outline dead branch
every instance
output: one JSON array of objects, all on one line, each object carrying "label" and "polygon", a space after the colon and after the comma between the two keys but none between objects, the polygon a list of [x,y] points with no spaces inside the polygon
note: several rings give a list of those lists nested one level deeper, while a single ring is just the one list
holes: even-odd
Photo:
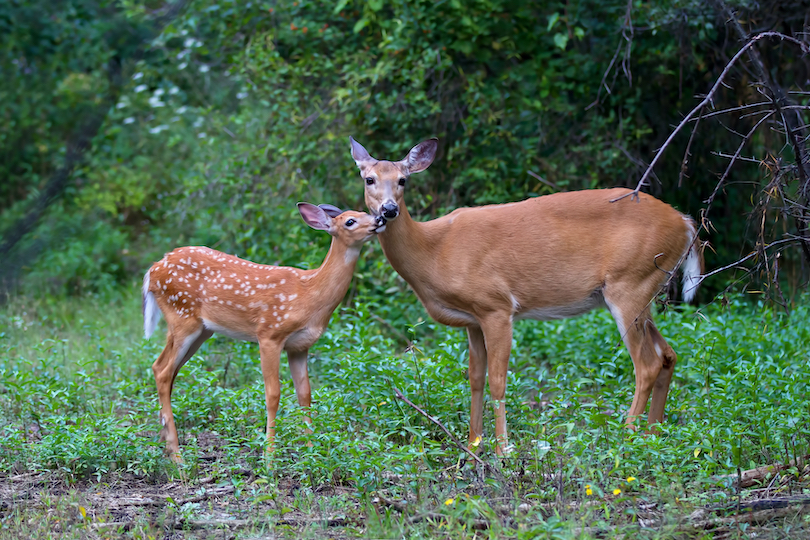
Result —
[{"label": "dead branch", "polygon": [[626,194],[611,200],[612,203],[630,196],[638,200],[638,192],[647,184],[647,180],[666,149],[672,142],[678,133],[707,106],[712,106],[715,95],[721,86],[725,83],[725,79],[742,56],[758,42],[766,38],[772,38],[790,42],[798,46],[805,54],[810,53],[810,47],[796,39],[778,32],[763,32],[751,38],[729,61],[712,87],[700,103],[689,112],[670,134],[661,147],[656,151],[655,155],[639,181],[635,189]]},{"label": "dead branch", "polygon": [[[624,46],[625,50],[622,62],[622,70],[632,86],[632,72],[630,71],[629,64],[632,42],[634,31],[632,24],[632,14],[633,0],[628,0],[623,24],[621,30],[621,37],[625,41]],[[594,102],[587,106],[585,110],[589,110],[600,102],[601,92],[602,88],[606,89],[607,94],[611,94],[610,87],[606,84],[606,80],[615,65],[620,53],[622,49],[623,44],[620,40],[615,52],[607,68],[604,73],[597,92],[597,96]],[[615,82],[616,75],[612,81]]]},{"label": "dead branch", "polygon": [[805,455],[797,460],[790,460],[789,464],[779,463],[775,463],[748,470],[742,472],[738,479],[738,474],[727,475],[716,477],[718,480],[729,479],[733,479],[736,484],[739,480],[739,486],[743,488],[750,487],[764,480],[770,476],[791,467],[800,467],[806,464],[810,461],[810,455]]},{"label": "dead branch", "polygon": [[[693,521],[690,525],[684,528],[696,530],[711,530],[716,533],[727,527],[741,523],[764,523],[788,516],[797,514],[802,511],[802,507],[810,504],[810,499],[801,499],[794,502],[787,500],[781,501],[786,503],[785,506],[781,506],[770,509],[748,511],[744,511],[740,514],[732,517],[723,517],[704,519]],[[705,509],[699,513],[694,514],[696,517],[705,515]]]},{"label": "dead branch", "polygon": [[[434,512],[425,512],[413,516],[407,521],[411,524],[417,523],[428,519],[436,521],[447,521],[448,517],[442,514]],[[474,530],[488,530],[490,525],[488,521],[484,519],[476,519],[471,522],[470,528]]]},{"label": "dead branch", "polygon": [[678,185],[679,189],[682,185],[683,178],[685,177],[688,166],[689,157],[691,156],[691,147],[695,136],[697,132],[702,115],[702,108],[698,113],[695,125],[691,132],[684,155],[682,159],[681,166],[679,173]]},{"label": "dead branch", "polygon": [[404,402],[430,421],[442,429],[457,447],[475,460],[479,464],[492,470],[496,470],[494,468],[482,460],[465,446],[437,419],[435,417],[431,416],[404,396],[400,390],[395,387],[393,389],[396,397]]},{"label": "dead branch", "polygon": [[776,112],[770,111],[767,115],[760,119],[749,131],[743,138],[734,154],[731,158],[723,174],[717,184],[710,197],[704,202],[707,206],[706,211],[710,208],[716,196],[725,182],[733,166],[740,155],[743,148],[750,140],[750,139],[760,126]]},{"label": "dead branch", "polygon": [[561,188],[553,182],[545,179],[532,171],[528,170],[527,173],[534,178],[555,190],[556,192],[567,191]]},{"label": "dead branch", "polygon": [[747,261],[753,258],[774,246],[789,243],[798,242],[799,240],[792,238],[785,238],[767,244],[761,245],[760,249],[753,251],[744,257],[730,264],[707,273],[700,276],[699,283],[712,276],[734,267],[738,266]]}]

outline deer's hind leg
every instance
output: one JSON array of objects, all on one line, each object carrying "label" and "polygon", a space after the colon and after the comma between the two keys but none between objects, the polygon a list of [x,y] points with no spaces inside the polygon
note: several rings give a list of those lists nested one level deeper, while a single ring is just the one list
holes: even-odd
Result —
[{"label": "deer's hind leg", "polygon": [[299,405],[305,412],[304,419],[307,425],[306,433],[312,433],[310,428],[312,423],[310,416],[311,412],[311,388],[309,379],[307,366],[308,360],[308,350],[298,351],[287,350],[288,363],[296,394]]},{"label": "deer's hind leg", "polygon": [[180,369],[213,333],[203,327],[201,323],[191,320],[184,320],[180,322],[169,322],[169,329],[167,335],[167,344],[152,367],[156,383],[161,408],[159,416],[162,427],[160,433],[160,439],[166,443],[165,452],[176,461],[180,461],[178,436],[172,410],[171,397],[174,382]]},{"label": "deer's hind leg", "polygon": [[664,339],[654,324],[650,309],[651,300],[656,292],[650,292],[648,297],[638,292],[645,287],[612,285],[605,292],[605,301],[615,320],[625,345],[633,360],[635,375],[635,390],[627,421],[631,425],[636,418],[642,415],[652,393],[652,401],[648,414],[648,422],[650,426],[663,421],[664,408],[677,357],[674,351]]}]

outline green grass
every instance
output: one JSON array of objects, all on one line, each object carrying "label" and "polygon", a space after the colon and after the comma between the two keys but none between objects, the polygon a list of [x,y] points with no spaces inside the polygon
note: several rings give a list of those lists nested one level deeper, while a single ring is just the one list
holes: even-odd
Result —
[{"label": "green grass", "polygon": [[[761,465],[786,462],[810,454],[810,309],[805,301],[788,316],[769,307],[735,298],[727,307],[673,308],[657,316],[658,326],[679,356],[667,406],[667,419],[656,436],[630,431],[622,424],[633,392],[633,367],[606,310],[554,323],[521,322],[515,328],[506,413],[514,452],[506,461],[495,458],[491,441],[485,439],[480,456],[497,471],[477,469],[440,429],[394,396],[395,386],[462,440],[466,438],[470,396],[466,375],[466,341],[464,332],[431,323],[409,294],[386,304],[363,302],[338,314],[311,353],[310,374],[313,384],[314,434],[304,434],[290,378],[284,373],[275,454],[264,458],[264,399],[256,345],[212,338],[179,374],[172,398],[185,462],[179,468],[166,460],[156,439],[158,403],[150,366],[163,347],[162,337],[144,341],[136,288],[123,293],[69,300],[15,298],[0,316],[0,537],[160,537],[170,527],[192,538],[215,536],[222,519],[238,519],[229,526],[231,537],[251,538],[271,530],[281,537],[465,538],[477,533],[499,538],[584,538],[630,534],[644,538],[744,537],[755,529],[764,539],[810,533],[810,519],[798,511],[760,525],[716,523],[707,529],[695,526],[689,514],[703,507],[718,521],[717,508],[736,508],[738,494],[729,475]],[[809,494],[807,474],[800,465],[781,473],[768,491],[742,490],[742,502],[768,497]],[[108,503],[134,494],[152,497],[150,505]],[[399,329],[379,322],[404,319],[413,324]],[[489,407],[484,426],[491,435],[494,425]],[[210,495],[213,488],[229,491],[221,496]],[[403,335],[414,341],[407,350]]]}]

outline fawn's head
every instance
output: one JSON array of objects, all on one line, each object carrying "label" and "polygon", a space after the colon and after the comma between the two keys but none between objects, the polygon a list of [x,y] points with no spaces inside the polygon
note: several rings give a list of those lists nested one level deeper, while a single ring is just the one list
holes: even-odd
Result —
[{"label": "fawn's head", "polygon": [[298,209],[304,221],[312,228],[318,230],[324,230],[350,248],[357,248],[370,239],[380,230],[384,229],[384,225],[378,225],[374,217],[364,212],[348,211],[343,211],[336,207],[327,204],[315,205],[304,202],[298,202]]},{"label": "fawn's head", "polygon": [[439,140],[433,138],[422,142],[413,147],[404,159],[394,162],[374,159],[359,142],[350,137],[351,143],[351,153],[365,184],[365,200],[368,208],[380,225],[384,226],[386,222],[396,218],[404,206],[404,193],[407,182],[411,174],[420,172],[428,168],[435,156]]}]

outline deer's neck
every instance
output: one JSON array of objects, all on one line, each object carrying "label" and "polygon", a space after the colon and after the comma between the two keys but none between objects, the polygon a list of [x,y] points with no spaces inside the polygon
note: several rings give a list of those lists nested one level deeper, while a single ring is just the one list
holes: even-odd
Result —
[{"label": "deer's neck", "polygon": [[425,274],[430,274],[436,262],[436,258],[442,236],[442,233],[435,220],[422,223],[413,220],[405,207],[397,219],[388,223],[384,232],[379,235],[379,240],[384,253],[392,266],[411,286],[421,296],[420,284],[426,282],[422,278]]},{"label": "deer's neck", "polygon": [[360,253],[360,248],[347,247],[332,237],[330,248],[322,264],[319,268],[308,273],[307,288],[323,307],[325,312],[331,314],[346,294]]}]

